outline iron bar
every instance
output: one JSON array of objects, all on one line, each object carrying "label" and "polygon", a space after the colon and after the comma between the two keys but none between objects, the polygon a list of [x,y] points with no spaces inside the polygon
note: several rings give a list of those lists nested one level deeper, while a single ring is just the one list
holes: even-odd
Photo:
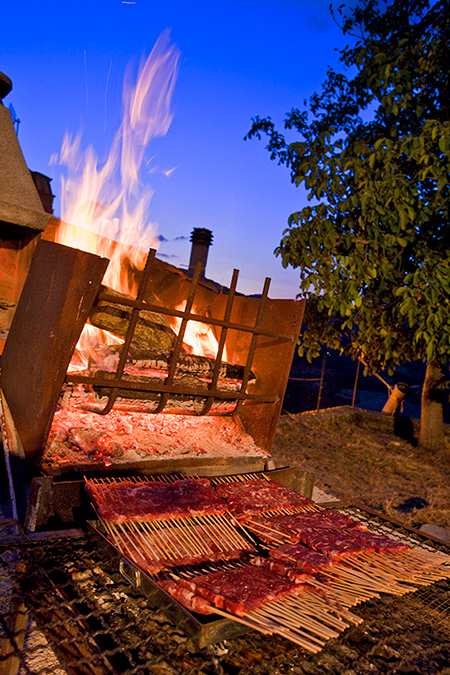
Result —
[{"label": "iron bar", "polygon": [[[245,392],[247,387],[252,364],[256,348],[258,335],[257,333],[253,333],[245,367],[240,390],[241,392]],[[255,324],[255,329],[259,331],[263,319],[265,306],[271,281],[270,278],[266,278],[265,281],[256,319]],[[236,413],[242,404],[242,399],[238,399],[235,410]]]},{"label": "iron bar", "polygon": [[168,401],[176,371],[178,358],[182,348],[183,341],[189,318],[188,318],[191,310],[203,267],[200,261],[196,266],[186,304],[185,309],[186,315],[182,320],[175,342],[172,353],[168,373],[163,385],[166,390],[161,397],[159,404],[154,412],[159,413],[164,409]]},{"label": "iron bar", "polygon": [[193,313],[188,313],[186,309],[182,310],[170,309],[163,306],[145,302],[140,302],[131,298],[120,298],[120,300],[115,296],[101,291],[98,296],[98,300],[145,310],[183,319],[187,317],[191,320],[200,322],[212,326],[269,337],[275,339],[279,339],[284,342],[295,342],[298,337],[295,336],[259,328],[244,324],[240,324],[226,320]]},{"label": "iron bar", "polygon": [[276,403],[280,399],[276,396],[271,396],[252,394],[247,394],[241,391],[226,391],[222,389],[209,390],[173,384],[169,388],[163,383],[150,383],[139,381],[100,377],[96,378],[89,376],[69,374],[66,381],[73,384],[89,384],[104,388],[118,387],[125,390],[149,392],[164,394],[164,393],[202,398],[213,396],[221,400],[247,399],[255,401]]},{"label": "iron bar", "polygon": [[[222,327],[219,340],[212,379],[209,388],[210,391],[214,391],[218,381],[222,359],[223,352],[225,347],[226,338],[228,331],[228,327]],[[234,269],[226,306],[224,316],[224,321],[229,321],[231,315],[239,273],[238,270]],[[210,410],[214,401],[214,396],[212,395],[207,399],[203,408],[198,414],[201,415],[206,415]]]},{"label": "iron bar", "polygon": [[[120,356],[118,365],[116,371],[116,378],[121,378],[124,370],[130,347],[135,331],[140,312],[139,308],[133,307],[125,339]],[[137,300],[141,302],[145,294],[150,276],[151,269],[156,252],[155,249],[150,249],[146,261],[141,280],[139,286],[137,296]],[[98,412],[104,416],[110,412],[119,393],[119,388],[115,387],[110,392],[107,403],[104,409]]]}]

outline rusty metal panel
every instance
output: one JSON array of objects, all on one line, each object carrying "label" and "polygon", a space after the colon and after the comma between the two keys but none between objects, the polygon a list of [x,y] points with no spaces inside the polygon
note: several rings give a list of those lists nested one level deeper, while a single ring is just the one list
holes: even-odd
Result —
[{"label": "rusty metal panel", "polygon": [[39,464],[68,366],[75,347],[99,288],[108,263],[108,259],[48,241],[39,241],[15,314],[1,360],[1,385],[28,461],[35,465]]},{"label": "rusty metal panel", "polygon": [[[237,413],[245,429],[262,449],[270,452],[276,427],[281,410],[295,348],[300,330],[304,311],[305,300],[267,299],[261,323],[261,331],[271,332],[276,330],[279,336],[262,334],[258,336],[252,366],[256,379],[247,386],[249,398],[243,402]],[[241,296],[236,296],[232,312],[231,321],[240,324],[255,325],[259,309],[260,299]],[[226,344],[228,357],[231,362],[245,362],[247,353],[250,348],[252,338],[250,334],[234,330],[229,330]],[[216,296],[210,310],[213,316],[222,316],[227,296]],[[277,401],[264,403],[252,400],[250,396],[275,397]]]}]

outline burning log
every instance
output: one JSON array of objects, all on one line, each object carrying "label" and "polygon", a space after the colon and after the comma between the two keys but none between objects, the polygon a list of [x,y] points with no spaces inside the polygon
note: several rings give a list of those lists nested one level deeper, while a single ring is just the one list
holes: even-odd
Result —
[{"label": "burning log", "polygon": [[[129,351],[129,360],[125,370],[131,373],[131,368],[158,370],[167,371],[171,360],[171,351],[142,349],[132,345]],[[178,357],[177,364],[177,375],[188,374],[195,375],[199,377],[212,378],[215,364],[215,359],[209,357],[192,354],[183,353]],[[244,367],[240,365],[223,362],[220,365],[218,380],[234,380],[241,381],[244,373]],[[114,353],[120,353],[121,347],[117,345],[111,345],[110,350]],[[255,380],[255,376],[253,372],[250,372],[249,381]]]},{"label": "burning log", "polygon": [[[178,387],[186,387],[190,391],[186,393],[173,394],[173,398],[183,401],[191,399],[198,392],[199,397],[208,395],[207,383],[192,375],[186,374],[181,374],[174,377],[174,384]],[[161,392],[127,389],[119,389],[118,396],[123,399],[144,400],[159,400]],[[124,382],[141,382],[147,385],[161,385],[162,379],[160,376],[153,376],[145,374],[131,374],[125,373],[122,378]],[[114,378],[114,373],[99,370],[95,372],[93,376],[94,384],[94,391],[101,397],[109,395],[110,389],[100,385],[95,386],[95,378],[106,380]],[[235,391],[239,388],[239,383],[223,382],[220,385],[220,389],[224,391]],[[193,394],[189,392],[196,392]]]},{"label": "burning log", "polygon": [[[176,335],[166,316],[159,313],[142,310],[139,315],[132,342],[133,346],[140,349],[170,350],[174,345]],[[118,302],[114,303],[101,299],[93,306],[89,315],[89,322],[96,327],[108,331],[121,338],[125,338],[132,314],[132,307],[120,303],[121,299],[133,300],[131,297],[108,288],[102,287],[103,291],[117,298]]]},{"label": "burning log", "polygon": [[[59,408],[77,408],[81,410],[100,413],[108,403],[109,388],[66,384],[62,388],[58,404]],[[122,412],[149,413],[156,411],[160,403],[161,392],[141,392],[134,390],[120,390],[115,403],[115,408]],[[210,395],[206,389],[197,389],[198,394],[183,394],[171,393],[165,405],[165,412],[172,413],[188,414],[201,411],[204,407],[206,398]],[[233,397],[225,399],[215,399],[211,407],[211,412],[218,415],[230,413],[235,409],[237,399]],[[161,386],[162,378],[155,379],[155,383]],[[141,394],[141,398],[137,398],[136,394]]]}]

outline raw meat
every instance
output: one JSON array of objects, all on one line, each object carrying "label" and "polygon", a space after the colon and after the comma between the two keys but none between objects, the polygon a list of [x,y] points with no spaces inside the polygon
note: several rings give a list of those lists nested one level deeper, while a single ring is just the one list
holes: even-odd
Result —
[{"label": "raw meat", "polygon": [[335,559],[357,554],[363,552],[373,552],[375,549],[373,542],[355,534],[336,530],[328,529],[313,530],[305,528],[299,535],[300,541],[314,550],[328,555]]},{"label": "raw meat", "polygon": [[360,538],[369,545],[374,548],[375,551],[379,553],[400,552],[410,550],[410,546],[404,542],[397,541],[385,536],[367,531],[363,532],[355,532],[354,534]]},{"label": "raw meat", "polygon": [[279,599],[296,591],[297,587],[293,582],[261,567],[250,566],[196,576],[189,580],[180,580],[181,583],[219,608],[241,617],[246,613],[258,608],[265,603]]},{"label": "raw meat", "polygon": [[203,598],[195,594],[187,588],[179,585],[175,581],[166,580],[159,582],[159,585],[176,600],[181,604],[190,610],[198,613],[207,615],[214,612],[214,608]]},{"label": "raw meat", "polygon": [[306,529],[317,530],[321,529],[357,532],[366,530],[365,526],[358,522],[342,514],[329,510],[288,515],[271,516],[270,518],[256,515],[246,522],[246,527],[252,532],[258,535],[261,540],[271,545],[278,545],[284,543],[295,543],[300,541],[302,531]]},{"label": "raw meat", "polygon": [[170,483],[159,481],[149,481],[135,482],[124,480],[111,483],[95,483],[89,480],[86,485],[86,492],[93,501],[100,517],[105,520],[115,523],[121,523],[129,521],[158,520],[215,514],[223,514],[226,510],[226,506],[216,493],[207,479],[183,479]]},{"label": "raw meat", "polygon": [[271,558],[257,557],[252,560],[252,564],[266,568],[279,575],[287,578],[297,584],[306,582],[311,579],[311,575],[301,571],[294,562],[275,560]]},{"label": "raw meat", "polygon": [[284,509],[302,509],[315,507],[314,502],[290,489],[274,481],[262,479],[233,482],[217,485],[216,489],[222,498],[226,500],[230,510],[242,523],[252,515],[272,511],[278,511]]},{"label": "raw meat", "polygon": [[326,509],[319,512],[300,514],[295,515],[296,525],[301,526],[311,527],[319,529],[358,530],[366,530],[367,528],[361,523],[343,514],[327,509]]},{"label": "raw meat", "polygon": [[311,550],[300,544],[286,544],[269,551],[269,558],[287,562],[293,562],[301,570],[308,574],[315,574],[332,565],[333,561],[327,556]]}]

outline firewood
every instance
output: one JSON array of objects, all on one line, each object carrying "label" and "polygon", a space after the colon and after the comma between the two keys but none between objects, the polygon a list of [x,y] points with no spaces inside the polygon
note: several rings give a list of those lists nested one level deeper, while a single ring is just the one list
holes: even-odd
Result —
[{"label": "firewood", "polygon": [[[170,351],[145,349],[140,348],[132,343],[129,353],[129,360],[126,364],[136,369],[168,370],[172,355]],[[183,353],[179,355],[177,362],[177,374],[188,374],[195,375],[199,377],[211,378],[213,374],[215,363],[213,358],[192,354]],[[218,379],[221,380],[242,380],[244,370],[244,366],[221,362]],[[120,354],[121,349],[121,345],[111,345],[109,348],[112,353]],[[251,371],[249,379],[250,381],[255,379],[255,375]]]},{"label": "firewood", "polygon": [[[187,374],[174,376],[174,385],[197,390],[199,396],[206,396],[208,392],[206,385],[195,376]],[[119,398],[139,400],[159,400],[161,394],[150,391],[119,389]],[[141,375],[131,375],[125,374],[122,379],[133,382],[142,382],[151,385],[152,383],[161,385],[161,378]],[[99,370],[94,373],[93,378],[110,379],[114,378],[115,374],[110,372]],[[100,396],[109,396],[110,389],[103,386],[96,386],[94,383],[93,387],[95,392]],[[235,391],[237,386],[226,382],[220,382],[220,389],[227,391]],[[175,394],[170,397],[180,401],[192,399],[192,396],[187,394]]]},{"label": "firewood", "polygon": [[[99,387],[93,391],[90,385],[88,389],[80,385],[73,385],[65,383],[63,386],[58,404],[61,408],[74,407],[97,412],[106,406],[110,389],[104,389],[101,393]],[[121,391],[114,406],[116,410],[121,411],[151,413],[157,408],[160,400],[160,394],[148,392],[146,397],[137,398],[137,391],[129,392],[127,397],[123,396]],[[198,398],[179,394],[171,394],[165,408],[165,412],[189,413],[199,411],[203,408],[207,391],[199,392]],[[236,405],[236,399],[228,399],[226,400],[216,400],[213,404],[211,410],[217,414],[221,414],[233,411]]]},{"label": "firewood", "polygon": [[[146,349],[167,350],[173,348],[176,335],[165,315],[151,311],[141,310],[132,342],[133,346],[139,349]],[[90,323],[94,326],[108,331],[122,339],[126,336],[132,311],[131,307],[120,304],[120,300],[131,297],[110,289],[106,289],[109,294],[117,297],[118,304],[103,300],[99,300],[92,308],[89,317]]]}]

